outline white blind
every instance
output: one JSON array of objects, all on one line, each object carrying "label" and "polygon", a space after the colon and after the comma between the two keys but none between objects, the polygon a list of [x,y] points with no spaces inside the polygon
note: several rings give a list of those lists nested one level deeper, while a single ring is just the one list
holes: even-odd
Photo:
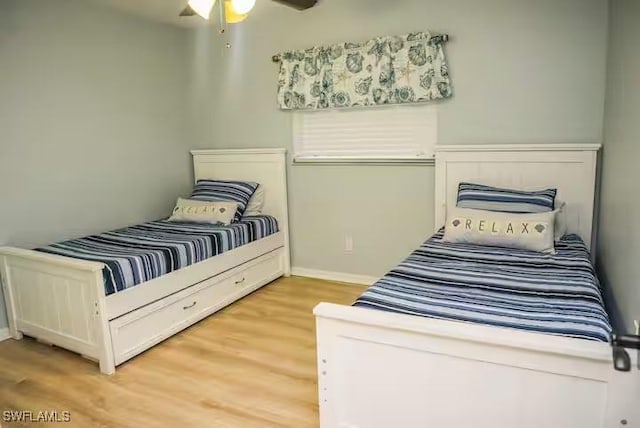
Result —
[{"label": "white blind", "polygon": [[294,156],[296,160],[329,160],[333,159],[360,160],[416,160],[433,158],[437,137],[437,113],[435,104],[413,104],[396,106],[374,107],[363,109],[348,109],[295,112],[293,126]]}]

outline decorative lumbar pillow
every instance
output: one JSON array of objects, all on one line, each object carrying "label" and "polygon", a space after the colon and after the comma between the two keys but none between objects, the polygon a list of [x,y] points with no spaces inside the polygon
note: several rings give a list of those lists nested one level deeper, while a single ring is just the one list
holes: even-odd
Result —
[{"label": "decorative lumbar pillow", "polygon": [[251,216],[260,215],[264,207],[265,201],[265,190],[263,185],[259,185],[255,192],[252,196],[248,203],[246,210],[243,215],[246,216]]},{"label": "decorative lumbar pillow", "polygon": [[443,241],[457,243],[468,243],[522,249],[550,253],[555,253],[554,240],[554,226],[556,211],[540,213],[507,213],[491,211],[460,208],[452,208],[448,214]]},{"label": "decorative lumbar pillow", "polygon": [[244,213],[250,199],[258,187],[258,183],[251,182],[233,181],[205,180],[200,180],[196,183],[190,199],[209,201],[223,201],[234,202],[239,205],[235,214],[234,221],[239,221]]},{"label": "decorative lumbar pillow", "polygon": [[238,205],[236,202],[222,201],[204,201],[189,199],[178,198],[177,202],[169,221],[176,222],[191,222],[228,225],[232,222],[237,211]]},{"label": "decorative lumbar pillow", "polygon": [[458,189],[457,207],[503,212],[520,213],[548,212],[554,210],[557,190],[552,188],[538,191],[527,191],[499,188],[477,184],[463,182],[459,184]]}]

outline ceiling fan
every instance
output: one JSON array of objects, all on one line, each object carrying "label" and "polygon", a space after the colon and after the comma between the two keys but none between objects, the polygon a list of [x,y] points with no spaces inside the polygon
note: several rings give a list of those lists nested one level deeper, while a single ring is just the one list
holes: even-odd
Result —
[{"label": "ceiling fan", "polygon": [[[255,5],[256,0],[220,0],[221,17],[223,16],[226,23],[231,24],[240,22],[244,20]],[[216,0],[188,0],[188,4],[179,16],[191,16],[198,15],[205,19],[209,19]],[[302,10],[308,9],[316,5],[319,0],[273,0],[278,2],[297,9]]]}]

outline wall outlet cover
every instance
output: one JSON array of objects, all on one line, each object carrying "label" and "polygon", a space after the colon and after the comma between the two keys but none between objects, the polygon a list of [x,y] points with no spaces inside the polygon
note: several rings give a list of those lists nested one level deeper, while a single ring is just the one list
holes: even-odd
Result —
[{"label": "wall outlet cover", "polygon": [[347,254],[352,254],[353,252],[354,246],[353,237],[349,235],[345,235],[344,248],[344,252]]}]

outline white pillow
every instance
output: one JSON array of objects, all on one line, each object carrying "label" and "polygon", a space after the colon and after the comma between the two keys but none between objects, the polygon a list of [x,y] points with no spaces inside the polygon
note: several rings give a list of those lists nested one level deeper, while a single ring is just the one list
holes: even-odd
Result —
[{"label": "white pillow", "polygon": [[555,203],[557,208],[556,207],[557,214],[556,216],[554,229],[555,241],[559,241],[562,237],[568,233],[568,222],[566,214],[566,202],[556,199]]},{"label": "white pillow", "polygon": [[557,211],[537,213],[510,213],[461,208],[454,207],[448,212],[443,241],[457,243],[468,243],[522,249],[555,254],[554,239],[554,233],[555,219]]},{"label": "white pillow", "polygon": [[259,186],[249,200],[248,205],[243,215],[244,216],[251,216],[260,215],[264,207],[265,199],[265,191],[264,186],[260,185]]},{"label": "white pillow", "polygon": [[177,202],[169,221],[176,222],[192,222],[214,224],[222,224],[226,225],[230,224],[233,220],[239,204],[235,202],[223,201],[206,201],[178,198]]}]

